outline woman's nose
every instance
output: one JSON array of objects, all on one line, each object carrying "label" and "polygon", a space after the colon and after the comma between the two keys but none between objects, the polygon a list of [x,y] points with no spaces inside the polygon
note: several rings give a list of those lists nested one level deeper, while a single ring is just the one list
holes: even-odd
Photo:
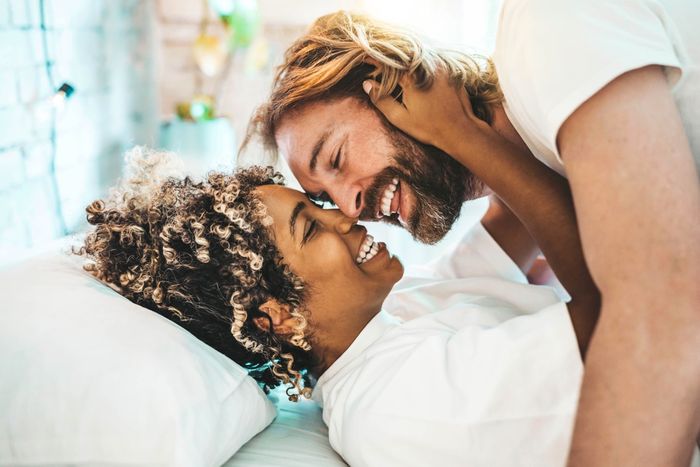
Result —
[{"label": "woman's nose", "polygon": [[358,217],[350,217],[345,215],[341,210],[337,209],[328,209],[323,212],[329,217],[328,222],[333,224],[337,232],[341,234],[345,234],[350,232],[354,226],[358,223],[359,219]]}]

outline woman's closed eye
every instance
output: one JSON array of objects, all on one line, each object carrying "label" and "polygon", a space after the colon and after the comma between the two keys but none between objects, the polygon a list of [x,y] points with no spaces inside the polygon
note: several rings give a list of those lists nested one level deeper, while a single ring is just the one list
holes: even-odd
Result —
[{"label": "woman's closed eye", "polygon": [[306,223],[305,226],[305,230],[303,235],[302,244],[306,244],[309,239],[312,238],[315,233],[317,229],[317,221],[314,219],[310,220],[312,221]]}]

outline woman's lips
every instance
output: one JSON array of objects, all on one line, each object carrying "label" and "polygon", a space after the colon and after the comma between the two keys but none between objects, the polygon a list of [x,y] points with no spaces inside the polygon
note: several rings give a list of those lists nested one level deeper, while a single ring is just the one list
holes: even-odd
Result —
[{"label": "woman's lips", "polygon": [[386,244],[383,242],[378,242],[378,250],[376,254],[370,259],[369,260],[362,263],[358,264],[360,267],[374,262],[378,257],[383,256],[388,253],[388,249],[386,248]]}]

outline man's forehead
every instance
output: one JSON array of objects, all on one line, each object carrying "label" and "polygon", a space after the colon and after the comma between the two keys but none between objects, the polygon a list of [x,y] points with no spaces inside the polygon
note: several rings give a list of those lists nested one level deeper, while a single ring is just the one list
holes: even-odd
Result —
[{"label": "man's forehead", "polygon": [[290,112],[281,119],[274,136],[280,148],[283,144],[295,147],[305,144],[310,145],[315,143],[319,136],[331,127],[338,127],[358,117],[357,111],[360,107],[354,98],[348,97],[346,98],[318,101],[304,105]]},{"label": "man's forehead", "polygon": [[276,142],[280,153],[295,172],[305,167],[308,172],[310,162],[314,153],[318,154],[318,150],[322,142],[330,137],[341,123],[336,119],[326,117],[320,112],[316,112],[312,111],[285,117],[282,121],[275,134]]}]

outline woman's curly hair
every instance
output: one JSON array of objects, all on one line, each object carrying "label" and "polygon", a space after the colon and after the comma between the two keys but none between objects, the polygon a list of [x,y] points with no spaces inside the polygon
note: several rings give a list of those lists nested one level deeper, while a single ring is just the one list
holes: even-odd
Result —
[{"label": "woman's curly hair", "polygon": [[[306,320],[301,308],[304,301],[304,283],[285,264],[270,234],[271,220],[264,205],[254,193],[257,186],[283,183],[283,177],[270,167],[253,167],[226,174],[212,171],[204,181],[163,176],[172,157],[168,154],[136,148],[129,154],[132,173],[106,201],[98,200],[87,206],[87,221],[95,227],[87,236],[79,253],[90,259],[85,269],[133,302],[150,309],[179,324],[201,340],[246,368],[267,392],[282,383],[289,385],[287,393],[291,400],[297,400],[299,395],[310,397],[310,380],[307,370],[315,364],[305,332]],[[270,316],[259,308],[270,298],[288,306],[298,323],[295,334],[288,340],[275,334]],[[261,330],[253,321],[257,316],[268,320],[269,330]]]}]

